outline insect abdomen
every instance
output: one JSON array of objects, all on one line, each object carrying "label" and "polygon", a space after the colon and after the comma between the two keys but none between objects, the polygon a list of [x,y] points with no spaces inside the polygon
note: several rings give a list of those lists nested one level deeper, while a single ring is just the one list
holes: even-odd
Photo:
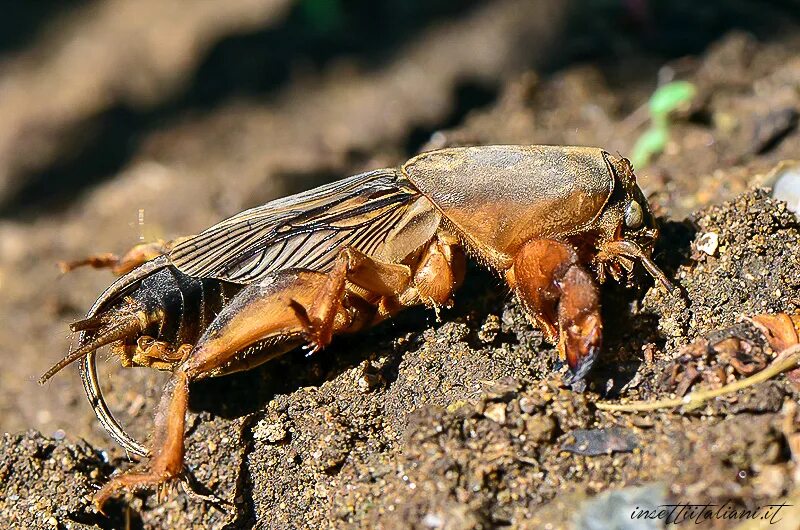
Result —
[{"label": "insect abdomen", "polygon": [[175,344],[194,344],[202,333],[214,319],[225,303],[241,287],[212,278],[196,278],[183,273],[173,266],[168,266],[145,278],[131,294],[129,299],[138,304],[147,317],[150,325],[142,332],[159,340]]}]

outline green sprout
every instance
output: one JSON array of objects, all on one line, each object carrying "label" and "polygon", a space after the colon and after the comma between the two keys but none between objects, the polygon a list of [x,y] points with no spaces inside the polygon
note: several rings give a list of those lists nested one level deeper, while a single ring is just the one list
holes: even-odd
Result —
[{"label": "green sprout", "polygon": [[692,83],[685,81],[675,81],[659,87],[651,96],[648,105],[650,120],[650,126],[637,140],[634,146],[631,159],[635,167],[643,167],[647,165],[653,156],[660,154],[664,149],[669,139],[670,115],[676,110],[690,104],[696,94],[696,88]]}]

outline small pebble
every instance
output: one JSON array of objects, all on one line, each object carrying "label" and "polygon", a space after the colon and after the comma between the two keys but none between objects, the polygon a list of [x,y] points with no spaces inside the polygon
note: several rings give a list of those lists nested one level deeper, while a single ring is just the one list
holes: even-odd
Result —
[{"label": "small pebble", "polygon": [[522,397],[519,401],[520,408],[524,413],[529,414],[533,413],[536,409],[536,405],[534,401],[527,397]]},{"label": "small pebble", "polygon": [[800,211],[800,166],[796,165],[785,165],[775,176],[775,181],[772,194],[775,199],[781,200],[786,202],[789,209],[797,216]]},{"label": "small pebble", "polygon": [[697,250],[706,254],[709,256],[714,256],[718,249],[719,245],[719,235],[715,232],[708,232],[701,235],[698,239],[696,245]]},{"label": "small pebble", "polygon": [[506,403],[493,403],[487,405],[484,412],[484,416],[500,424],[504,424],[506,420]]},{"label": "small pebble", "polygon": [[288,433],[285,427],[282,423],[275,423],[273,424],[259,425],[254,434],[254,438],[258,440],[265,440],[271,443],[275,443],[285,439]]}]

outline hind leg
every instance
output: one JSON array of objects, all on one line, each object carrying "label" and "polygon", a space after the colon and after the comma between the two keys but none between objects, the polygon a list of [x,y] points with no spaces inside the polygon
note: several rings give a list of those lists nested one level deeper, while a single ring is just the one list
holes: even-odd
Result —
[{"label": "hind leg", "polygon": [[152,457],[147,465],[112,478],[107,484],[96,493],[93,500],[96,508],[102,513],[102,508],[106,501],[121,491],[132,491],[140,487],[163,484],[180,475],[183,466],[184,446],[185,415],[188,407],[188,376],[184,371],[179,369],[172,376],[165,386],[156,414]]},{"label": "hind leg", "polygon": [[[140,487],[161,485],[180,476],[183,466],[185,417],[188,403],[188,382],[221,375],[255,366],[285,352],[289,348],[304,341],[323,347],[333,335],[371,322],[375,308],[345,289],[348,282],[365,292],[369,289],[384,293],[392,292],[408,282],[410,273],[407,267],[376,262],[354,251],[343,251],[332,271],[326,274],[300,270],[280,272],[258,283],[249,285],[235,296],[211,324],[187,358],[178,365],[166,387],[156,415],[152,445],[152,459],[138,468],[111,479],[95,496],[94,501],[99,510],[109,498],[123,491],[130,491]],[[256,343],[267,344],[264,348],[251,352],[247,348]]]},{"label": "hind leg", "polygon": [[[278,274],[264,282],[249,286],[239,293],[214,321],[187,358],[178,364],[165,388],[155,416],[154,433],[150,445],[152,458],[135,469],[114,477],[95,495],[94,502],[99,511],[108,499],[123,491],[132,491],[142,487],[162,485],[180,476],[183,469],[185,417],[188,405],[189,381],[230,372],[229,365],[235,364],[237,352],[261,338],[275,337],[277,345],[266,350],[283,352],[280,343],[303,334],[303,325],[290,305],[291,298],[310,305],[314,294],[323,287],[327,279],[323,274],[299,271]],[[342,314],[336,324],[345,325],[346,320]]]}]

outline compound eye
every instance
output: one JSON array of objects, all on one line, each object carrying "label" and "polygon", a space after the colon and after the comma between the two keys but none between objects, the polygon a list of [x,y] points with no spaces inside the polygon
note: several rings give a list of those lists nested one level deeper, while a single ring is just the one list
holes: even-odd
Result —
[{"label": "compound eye", "polygon": [[635,201],[631,201],[626,208],[624,215],[624,222],[627,227],[633,229],[639,228],[643,222],[643,211],[641,205]]}]

